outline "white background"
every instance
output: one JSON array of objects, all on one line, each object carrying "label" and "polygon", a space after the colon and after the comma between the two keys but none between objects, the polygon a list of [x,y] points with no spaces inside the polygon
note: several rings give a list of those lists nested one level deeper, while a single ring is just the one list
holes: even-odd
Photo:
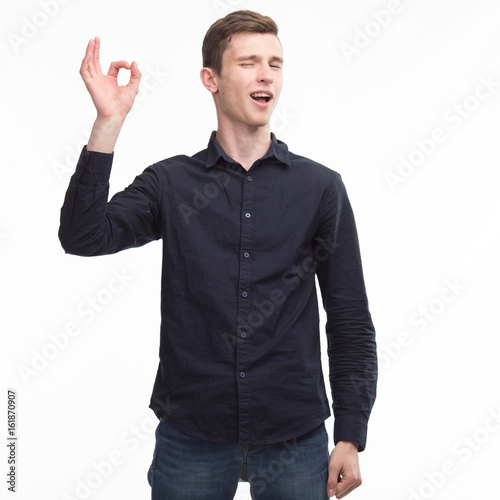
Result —
[{"label": "white background", "polygon": [[[500,123],[500,3],[494,0],[426,0],[288,1],[198,0],[192,2],[65,0],[28,0],[3,6],[0,38],[2,134],[0,249],[2,367],[1,428],[6,437],[8,387],[18,392],[18,492],[15,498],[45,500],[83,499],[134,500],[150,498],[146,475],[152,456],[156,418],[148,406],[158,358],[161,242],[107,257],[81,258],[64,254],[57,237],[59,214],[67,184],[94,119],[95,111],[78,72],[88,39],[100,35],[103,70],[115,59],[137,60],[144,77],[139,98],[124,127],[116,149],[111,184],[112,193],[123,188],[150,163],[179,153],[193,154],[205,147],[216,124],[212,100],[199,81],[202,39],[210,24],[230,11],[245,7],[272,16],[278,23],[285,56],[285,85],[272,128],[293,152],[314,158],[342,174],[356,215],[371,310],[377,332],[380,367],[378,395],[370,421],[367,448],[360,456],[364,484],[347,498],[392,500],[496,498],[500,417],[497,319],[499,232],[498,182]],[[106,291],[115,273],[120,273],[125,284],[119,294]],[[7,447],[1,446],[2,498],[6,491]],[[115,457],[119,462],[110,473],[96,473],[96,466]],[[91,317],[88,299],[107,303]],[[240,484],[236,499],[250,499],[248,484]],[[388,182],[388,172],[401,177],[395,185]],[[401,171],[402,158],[415,164]],[[62,334],[76,325],[78,335]],[[330,435],[334,425],[332,417],[326,423]]]}]

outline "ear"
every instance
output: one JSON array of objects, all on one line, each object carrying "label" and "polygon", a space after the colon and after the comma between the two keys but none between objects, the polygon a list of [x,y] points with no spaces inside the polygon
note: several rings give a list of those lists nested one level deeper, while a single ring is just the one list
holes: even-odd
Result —
[{"label": "ear", "polygon": [[213,94],[218,93],[217,78],[213,68],[203,67],[200,73],[201,80],[206,89],[210,91]]}]

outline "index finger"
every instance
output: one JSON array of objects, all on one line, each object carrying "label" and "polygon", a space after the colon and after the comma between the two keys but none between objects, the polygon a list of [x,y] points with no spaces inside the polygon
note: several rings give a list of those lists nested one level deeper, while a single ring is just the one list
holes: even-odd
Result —
[{"label": "index finger", "polygon": [[94,45],[95,43],[93,39],[90,39],[87,45],[87,46],[84,58],[83,58],[81,66],[80,71],[83,74],[90,75],[90,70],[93,70],[93,66],[91,66],[91,61],[94,51]]},{"label": "index finger", "polygon": [[94,67],[96,72],[102,73],[102,72],[99,60],[100,58],[100,39],[97,35],[95,38],[93,57],[93,61]]},{"label": "index finger", "polygon": [[[345,486],[338,488],[336,496],[339,500],[341,499],[353,491],[353,490],[359,486],[355,483],[351,483],[353,484],[346,484]],[[339,481],[339,485],[341,484]]]}]

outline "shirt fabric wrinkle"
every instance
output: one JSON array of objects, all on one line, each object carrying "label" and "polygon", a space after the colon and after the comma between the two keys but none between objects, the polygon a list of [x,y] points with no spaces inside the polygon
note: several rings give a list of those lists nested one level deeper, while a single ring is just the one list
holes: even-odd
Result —
[{"label": "shirt fabric wrinkle", "polygon": [[224,152],[212,132],[207,148],[192,156],[178,155],[148,166],[127,188],[108,199],[112,154],[90,152],[84,147],[69,185],[61,212],[59,237],[65,252],[85,256],[104,255],[163,239],[159,364],[149,405],[155,414],[182,432],[211,442],[255,445],[282,442],[308,433],[331,415],[321,365],[318,301],[315,280],[317,275],[326,314],[330,384],[333,393],[334,441],[345,440],[357,442],[359,451],[365,449],[368,420],[376,395],[377,367],[375,332],[369,311],[354,218],[342,178],[336,171],[289,151],[287,146],[272,134],[269,150],[247,171]]}]

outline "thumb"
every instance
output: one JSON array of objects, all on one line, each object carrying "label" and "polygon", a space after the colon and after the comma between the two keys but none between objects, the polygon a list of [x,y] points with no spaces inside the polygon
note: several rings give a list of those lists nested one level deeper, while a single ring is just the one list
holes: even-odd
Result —
[{"label": "thumb", "polygon": [[136,89],[137,91],[139,84],[140,80],[142,76],[142,74],[139,69],[136,61],[133,61],[130,68],[131,69],[131,73],[130,78],[128,85]]},{"label": "thumb", "polygon": [[327,493],[329,497],[333,497],[337,493],[340,471],[340,469],[330,467],[329,470],[329,475],[327,485]]}]

